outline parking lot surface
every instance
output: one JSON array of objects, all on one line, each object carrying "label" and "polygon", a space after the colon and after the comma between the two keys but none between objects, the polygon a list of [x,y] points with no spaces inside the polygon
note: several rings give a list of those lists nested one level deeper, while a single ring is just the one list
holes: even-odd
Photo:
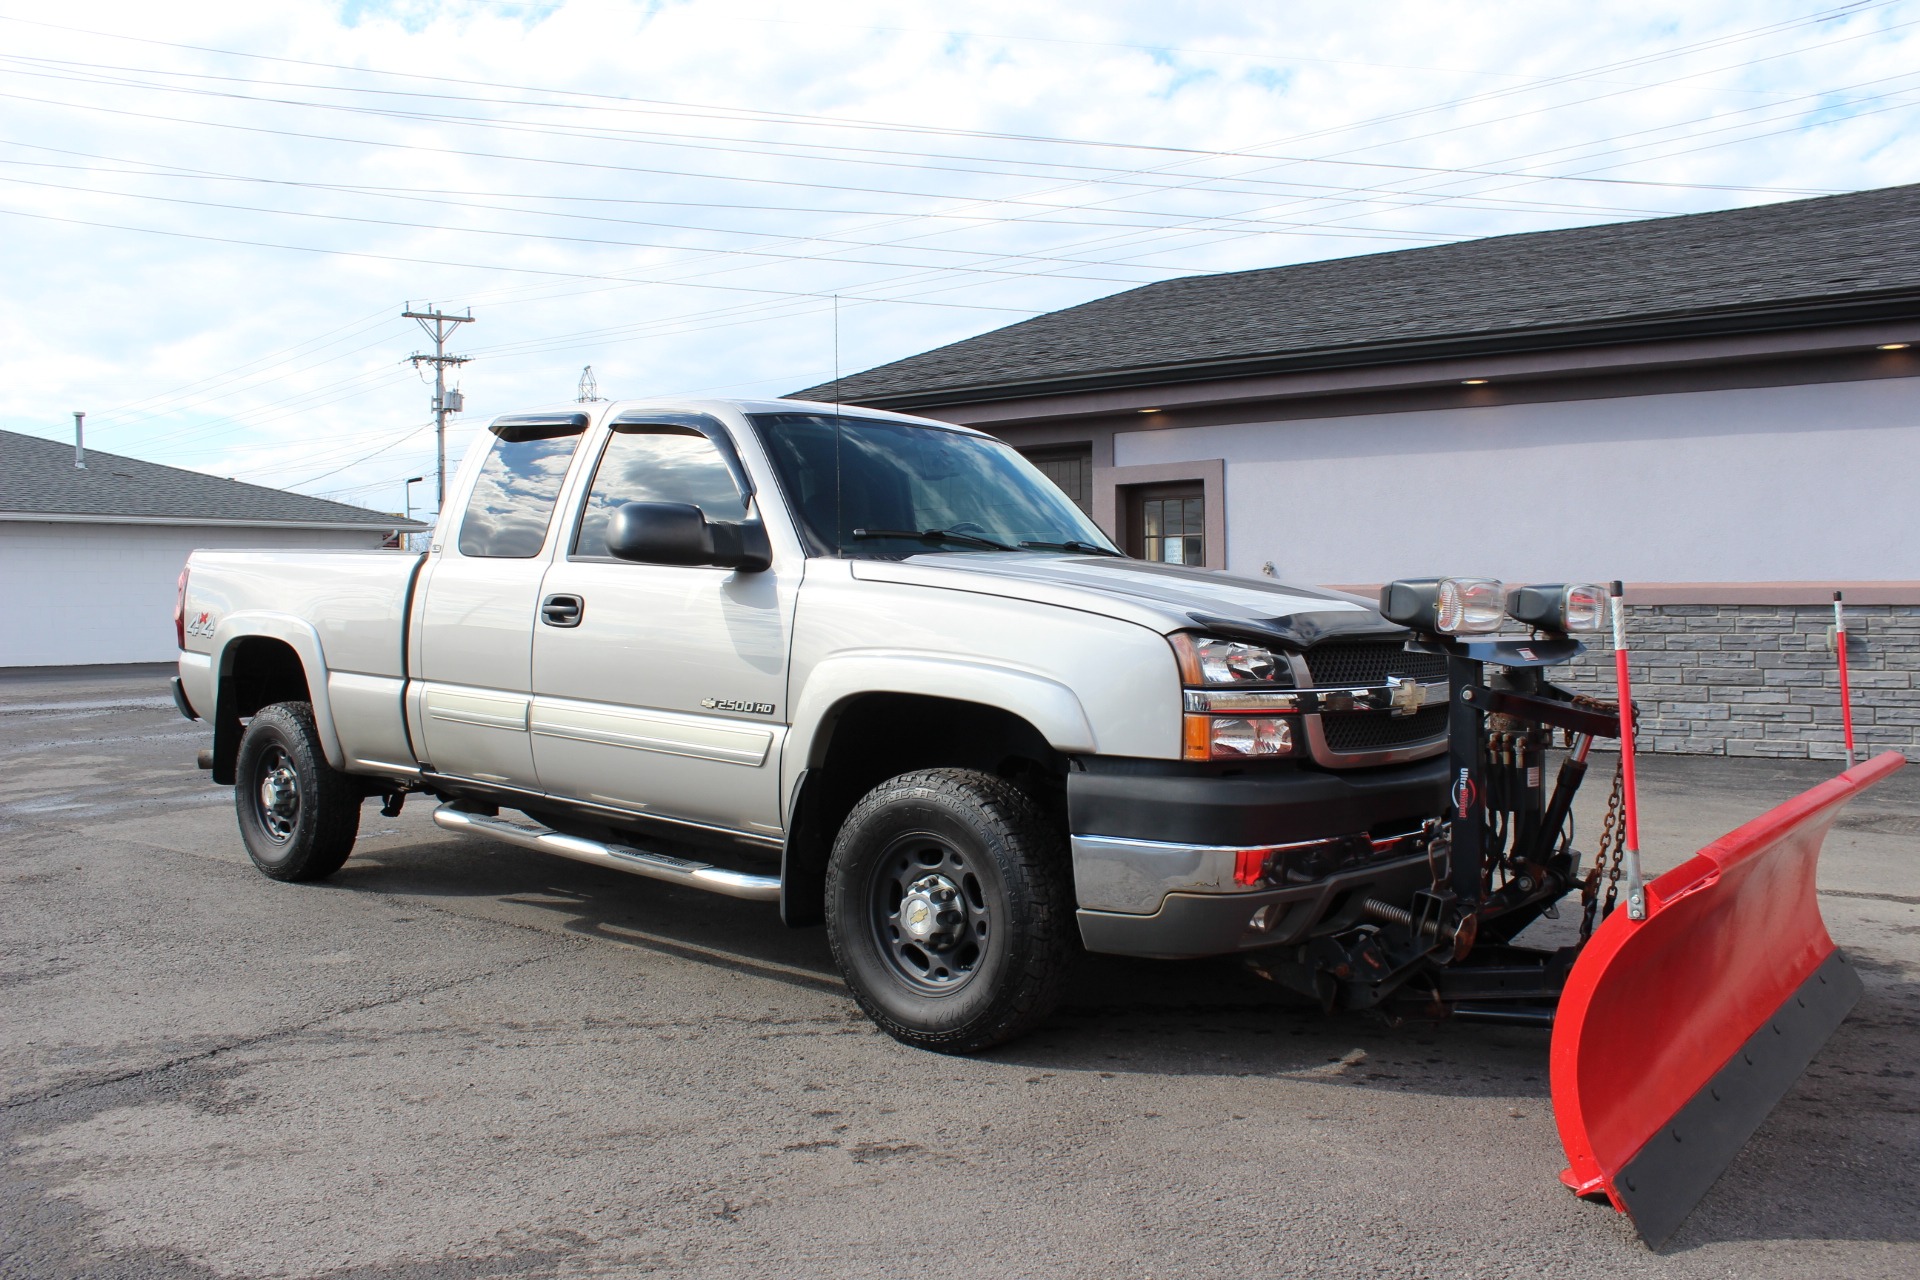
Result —
[{"label": "parking lot surface", "polygon": [[[1813,1066],[1667,1248],[1650,1252],[1613,1211],[1568,1195],[1548,1098],[1545,1033],[1470,1025],[1405,1025],[1298,1010],[1234,964],[1085,961],[1065,1009],[1042,1032],[981,1058],[954,1059],[906,1049],[870,1027],[840,986],[820,931],[786,931],[771,906],[721,899],[439,831],[419,798],[396,820],[366,808],[357,855],[326,884],[280,885],[253,871],[236,834],[230,795],[192,765],[208,731],[176,716],[159,667],[0,673],[0,1276],[14,1277],[409,1277],[629,1275],[921,1277],[1434,1276],[1916,1276],[1920,1264],[1920,769],[1908,770],[1843,813],[1822,865],[1823,911],[1866,979],[1865,997]],[[1822,763],[1647,759],[1643,840],[1659,868],[1833,771]]]}]

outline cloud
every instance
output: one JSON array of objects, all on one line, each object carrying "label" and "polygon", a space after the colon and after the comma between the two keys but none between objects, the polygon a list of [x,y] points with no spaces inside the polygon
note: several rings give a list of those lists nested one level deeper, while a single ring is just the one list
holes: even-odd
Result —
[{"label": "cloud", "polygon": [[469,408],[452,454],[490,414],[570,398],[582,364],[593,363],[604,394],[771,394],[832,375],[836,294],[842,370],[874,365],[1035,313],[1166,277],[1912,181],[1912,149],[1894,147],[1920,99],[1913,17],[1900,3],[1810,4],[1376,6],[1104,3],[1048,7],[983,0],[960,11],[928,1],[847,0],[802,11],[766,0],[497,4],[464,0],[156,6],[104,1],[46,26],[48,10],[0,0],[0,261],[11,304],[0,313],[0,424],[59,437],[82,407],[96,447],[398,509],[403,478],[432,470],[427,390],[406,360],[423,336],[398,314],[409,300],[474,309],[455,339]]}]

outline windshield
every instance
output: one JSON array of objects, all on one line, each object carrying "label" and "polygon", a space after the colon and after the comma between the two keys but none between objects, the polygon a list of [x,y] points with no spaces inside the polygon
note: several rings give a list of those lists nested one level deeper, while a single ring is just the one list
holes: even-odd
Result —
[{"label": "windshield", "polygon": [[[928,426],[828,414],[751,414],[752,420],[816,551],[870,558],[895,558],[928,552],[1004,549],[1083,551],[1117,555],[1106,535],[1072,501],[1011,447],[991,438]],[[935,531],[950,537],[914,537]]]}]

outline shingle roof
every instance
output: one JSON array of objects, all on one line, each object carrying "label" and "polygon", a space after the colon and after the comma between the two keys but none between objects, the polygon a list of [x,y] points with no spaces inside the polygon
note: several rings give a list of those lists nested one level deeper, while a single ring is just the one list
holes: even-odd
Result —
[{"label": "shingle roof", "polygon": [[85,469],[75,468],[72,444],[0,430],[0,513],[127,517],[374,526],[387,529],[413,529],[427,526],[367,509],[88,449]]},{"label": "shingle roof", "polygon": [[1480,239],[1460,243],[1154,283],[1016,324],[853,375],[793,394],[897,408],[1020,395],[1460,354],[1920,315],[1920,184],[1724,211]]}]

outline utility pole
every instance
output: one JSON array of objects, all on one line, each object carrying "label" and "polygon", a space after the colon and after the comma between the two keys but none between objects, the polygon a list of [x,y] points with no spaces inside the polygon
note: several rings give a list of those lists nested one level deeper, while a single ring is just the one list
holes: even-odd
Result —
[{"label": "utility pole", "polygon": [[435,367],[435,392],[433,404],[436,419],[437,477],[436,514],[444,509],[446,460],[445,433],[447,414],[463,411],[465,401],[458,389],[450,393],[445,389],[444,372],[447,366],[464,364],[472,358],[446,355],[445,342],[458,325],[474,321],[470,312],[460,316],[445,314],[430,306],[426,311],[414,311],[410,304],[402,317],[415,319],[434,341],[434,355],[416,353],[409,358],[417,369],[424,362]]}]

